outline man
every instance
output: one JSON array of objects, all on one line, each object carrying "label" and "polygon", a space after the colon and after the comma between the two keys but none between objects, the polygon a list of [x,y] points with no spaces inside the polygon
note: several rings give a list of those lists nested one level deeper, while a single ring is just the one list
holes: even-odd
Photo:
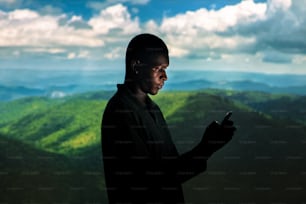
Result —
[{"label": "man", "polygon": [[180,203],[184,203],[183,193],[181,184],[191,178],[206,170],[206,161],[214,152],[222,147],[232,138],[235,128],[232,121],[225,119],[222,124],[214,122],[207,128],[200,143],[192,150],[182,155],[179,155],[170,135],[166,122],[159,108],[150,98],[148,94],[155,95],[163,86],[167,79],[166,70],[169,64],[168,49],[164,42],[156,36],[149,34],[140,34],[133,38],[128,45],[126,52],[126,72],[124,84],[117,85],[118,89],[114,96],[110,99],[104,112],[102,123],[102,146],[106,184],[109,202],[110,204],[119,203],[139,203],[143,204],[148,203],[175,204]]}]

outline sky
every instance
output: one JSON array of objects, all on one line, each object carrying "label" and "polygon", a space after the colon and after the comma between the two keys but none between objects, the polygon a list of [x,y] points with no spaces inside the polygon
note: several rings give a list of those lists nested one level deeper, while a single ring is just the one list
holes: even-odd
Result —
[{"label": "sky", "polygon": [[126,47],[131,38],[140,33],[151,33],[157,35],[163,39],[169,47],[170,55],[170,68],[177,70],[218,70],[252,72],[275,73],[306,74],[306,0],[217,0],[211,1],[189,0],[108,0],[104,1],[86,0],[0,0],[0,70],[17,69],[48,70],[124,70],[124,57]]}]

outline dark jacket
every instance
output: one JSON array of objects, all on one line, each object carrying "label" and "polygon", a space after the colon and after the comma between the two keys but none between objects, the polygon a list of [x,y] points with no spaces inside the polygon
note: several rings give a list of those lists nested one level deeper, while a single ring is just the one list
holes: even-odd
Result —
[{"label": "dark jacket", "polygon": [[104,112],[102,123],[102,146],[106,186],[110,204],[119,203],[139,203],[143,204],[148,203],[162,203],[169,204],[184,203],[183,193],[181,184],[185,181],[206,170],[207,155],[203,149],[198,146],[183,155],[179,155],[170,135],[166,122],[158,106],[148,97],[146,106],[142,105],[131,93],[129,89],[124,85],[118,85],[118,90],[108,103]]}]

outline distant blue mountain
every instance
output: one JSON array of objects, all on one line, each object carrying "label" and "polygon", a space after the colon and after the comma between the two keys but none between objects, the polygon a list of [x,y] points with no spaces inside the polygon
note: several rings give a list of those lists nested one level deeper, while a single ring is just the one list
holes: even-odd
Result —
[{"label": "distant blue mountain", "polygon": [[11,87],[3,86],[0,85],[0,100],[3,101],[7,101],[22,97],[29,96],[39,96],[44,94],[45,92],[44,90],[40,89],[24,87],[25,86],[15,86]]},{"label": "distant blue mountain", "polygon": [[214,83],[211,82],[206,80],[192,80],[190,81],[174,82],[170,82],[170,81],[165,83],[165,90],[197,90],[205,88],[210,88],[214,86]]},{"label": "distant blue mountain", "polygon": [[217,89],[233,90],[250,91],[260,91],[272,93],[288,93],[302,95],[306,95],[306,85],[304,86],[279,87],[273,86],[268,85],[263,83],[255,82],[247,80],[243,81],[235,81],[231,82],[225,81],[216,82],[212,82],[204,80],[196,80],[194,81],[187,81],[179,83],[170,83],[165,86],[166,91],[167,90],[197,90],[210,88]]},{"label": "distant blue mountain", "polygon": [[82,85],[73,84],[69,85],[59,86],[54,86],[43,88],[34,88],[22,86],[11,86],[13,87],[5,86],[1,86],[0,84],[0,101],[9,101],[20,98],[32,96],[47,96],[51,98],[59,98],[64,97],[68,95],[72,95],[78,93],[82,93],[90,91],[103,90],[115,90],[116,87],[115,84],[111,85]]},{"label": "distant blue mountain", "polygon": [[[57,72],[45,70],[45,71],[22,70],[17,77],[15,71],[6,70],[5,75],[0,75],[0,101],[7,101],[23,97],[32,96],[40,96],[61,97],[77,93],[100,90],[116,90],[116,83],[122,83],[124,77],[122,73],[117,71],[86,71],[82,72],[78,71],[61,71]],[[196,90],[210,88],[234,90],[239,90],[262,91],[272,93],[289,93],[302,95],[306,95],[306,75],[270,74],[235,72],[207,71],[174,71],[169,68],[168,75],[168,80],[164,86],[164,90]]]}]

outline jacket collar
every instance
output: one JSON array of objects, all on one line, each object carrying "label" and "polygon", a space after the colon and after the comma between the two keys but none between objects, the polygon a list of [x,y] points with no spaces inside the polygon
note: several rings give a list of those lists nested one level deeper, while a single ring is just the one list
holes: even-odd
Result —
[{"label": "jacket collar", "polygon": [[118,93],[125,97],[130,103],[132,103],[139,108],[150,110],[155,109],[157,106],[148,95],[146,98],[146,103],[145,105],[143,104],[134,96],[133,95],[132,91],[124,84],[117,84]]}]

